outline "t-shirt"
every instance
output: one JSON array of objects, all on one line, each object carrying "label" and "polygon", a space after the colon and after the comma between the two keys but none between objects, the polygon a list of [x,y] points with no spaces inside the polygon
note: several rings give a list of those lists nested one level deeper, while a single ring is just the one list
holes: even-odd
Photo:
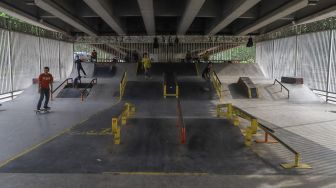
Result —
[{"label": "t-shirt", "polygon": [[77,59],[75,62],[78,68],[79,68],[83,65],[81,65],[82,60],[81,59]]},{"label": "t-shirt", "polygon": [[96,52],[92,52],[91,56],[94,58],[98,57],[97,56],[97,53]]},{"label": "t-shirt", "polygon": [[144,68],[146,68],[146,69],[151,67],[151,62],[149,58],[143,58],[142,60]]},{"label": "t-shirt", "polygon": [[39,80],[39,81],[41,88],[45,89],[49,89],[50,82],[51,83],[53,82],[53,78],[51,74],[47,73],[42,73],[41,75],[40,73]]}]

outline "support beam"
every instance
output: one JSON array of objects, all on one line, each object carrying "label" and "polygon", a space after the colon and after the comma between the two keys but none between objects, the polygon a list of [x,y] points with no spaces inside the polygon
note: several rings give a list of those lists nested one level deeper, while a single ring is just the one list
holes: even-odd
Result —
[{"label": "support beam", "polygon": [[18,10],[11,6],[3,2],[0,2],[0,12],[2,12],[8,15],[18,19],[32,25],[34,25],[42,28],[45,29],[65,34],[67,33],[63,30],[45,22],[41,19],[39,19],[28,14],[22,11]]},{"label": "support beam", "polygon": [[313,14],[304,18],[300,19],[296,21],[295,22],[296,25],[302,24],[306,24],[309,23],[314,22],[336,16],[336,5],[335,5],[328,8]]},{"label": "support beam", "polygon": [[125,33],[121,27],[117,20],[112,14],[112,10],[111,10],[105,0],[85,0],[84,1],[91,9],[95,11],[95,13],[101,17],[118,35],[125,35]]},{"label": "support beam", "polygon": [[308,0],[293,0],[295,1],[290,1],[290,2],[282,6],[276,10],[259,19],[254,23],[242,29],[235,34],[239,35],[246,35],[259,29],[279,19],[297,11],[307,6],[308,4]]},{"label": "support beam", "polygon": [[188,0],[187,3],[186,9],[179,24],[177,34],[180,35],[185,35],[185,34],[195,18],[201,8],[206,0]]},{"label": "support beam", "polygon": [[155,22],[154,11],[153,0],[137,0],[138,3],[140,8],[141,14],[142,15],[146,30],[148,35],[155,35]]},{"label": "support beam", "polygon": [[34,0],[34,1],[37,6],[53,15],[54,15],[65,22],[81,31],[91,36],[97,36],[96,32],[84,24],[83,22],[71,15],[66,11],[57,5],[53,2],[49,0]]},{"label": "support beam", "polygon": [[332,17],[335,17],[336,15],[336,5],[333,6],[328,8],[321,11],[315,13],[306,17],[296,20],[292,19],[293,21],[292,23],[276,28],[267,32],[276,32],[288,27],[295,25],[307,24],[309,23],[318,21]]},{"label": "support beam", "polygon": [[208,32],[207,30],[207,35],[214,35],[219,32],[226,27],[235,20],[241,16],[247,11],[261,1],[262,0],[244,0],[240,2],[237,2],[237,6],[231,10],[226,11],[228,12],[219,23],[211,27],[211,28]]}]

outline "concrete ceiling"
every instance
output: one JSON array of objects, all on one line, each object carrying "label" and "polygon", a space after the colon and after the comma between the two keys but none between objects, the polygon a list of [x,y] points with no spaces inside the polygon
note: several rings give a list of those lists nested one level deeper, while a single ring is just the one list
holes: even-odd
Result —
[{"label": "concrete ceiling", "polygon": [[50,28],[51,30],[62,31],[74,36],[89,35],[89,36],[110,35],[180,35],[188,34],[201,35],[255,35],[262,34],[293,23],[299,23],[313,21],[336,15],[336,0],[319,0],[316,5],[309,5],[310,0],[208,0],[98,0],[2,0],[0,4],[0,11],[19,18],[29,23],[38,25],[44,28]]}]

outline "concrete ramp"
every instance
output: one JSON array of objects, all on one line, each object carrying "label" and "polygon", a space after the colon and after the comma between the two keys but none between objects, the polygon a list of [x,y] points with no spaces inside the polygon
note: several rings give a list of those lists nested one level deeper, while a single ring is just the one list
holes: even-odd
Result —
[{"label": "concrete ramp", "polygon": [[323,102],[320,97],[319,97],[310,90],[309,87],[303,84],[287,84],[283,83],[284,86],[289,89],[289,99],[288,96],[288,92],[283,88],[281,92],[281,88],[280,84],[276,83],[275,85],[269,83],[267,84],[259,84],[259,89],[261,98],[264,99],[274,101],[287,101],[293,103],[321,103]]},{"label": "concrete ramp", "polygon": [[[236,63],[213,63],[213,69],[221,80],[226,80],[233,83],[238,81],[239,77],[249,77],[255,79],[265,79],[265,78],[261,69],[259,65],[255,63],[251,64]],[[202,73],[203,69],[205,68],[207,64],[203,63],[198,65],[200,73]]]},{"label": "concrete ramp", "polygon": [[[87,77],[91,77],[90,78],[94,77],[95,69],[95,64],[90,62],[82,62],[82,66],[87,75]],[[73,67],[73,69],[69,77],[74,78],[78,76],[77,67],[75,64]],[[84,75],[82,71],[81,74],[82,75]]]}]

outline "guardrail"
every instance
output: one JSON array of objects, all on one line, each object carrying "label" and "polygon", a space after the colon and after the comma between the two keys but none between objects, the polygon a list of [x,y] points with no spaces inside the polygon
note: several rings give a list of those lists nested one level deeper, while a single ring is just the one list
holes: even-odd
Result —
[{"label": "guardrail", "polygon": [[119,85],[120,97],[119,99],[121,100],[124,94],[127,83],[127,74],[126,70],[123,74],[122,78]]},{"label": "guardrail", "polygon": [[51,92],[51,101],[53,98],[53,93],[54,93],[60,88],[62,88],[60,87],[66,83],[67,84],[69,84],[69,81],[70,79],[72,84],[73,82],[73,78],[68,78],[66,79],[57,87]]},{"label": "guardrail", "polygon": [[97,84],[97,78],[93,78],[95,79],[92,79],[90,83],[81,91],[81,101],[84,101],[84,96],[88,96],[94,84]]},{"label": "guardrail", "polygon": [[[227,119],[228,119],[233,122],[234,126],[238,126],[240,123],[240,121],[238,117],[240,117],[247,120],[251,122],[250,126],[245,129],[245,145],[247,146],[251,146],[252,144],[252,137],[257,133],[258,127],[262,129],[265,133],[265,139],[264,143],[268,141],[268,135],[269,135],[276,140],[287,149],[294,154],[295,158],[294,159],[294,163],[289,163],[281,164],[282,167],[286,169],[295,168],[300,168],[304,169],[311,168],[308,164],[301,163],[301,157],[300,153],[287,144],[277,136],[275,135],[275,131],[269,128],[265,125],[266,123],[265,121],[259,120],[254,116],[239,108],[235,106],[234,106],[230,103],[226,104],[218,104],[217,107],[217,117],[221,117],[225,114]],[[225,107],[227,108],[226,115],[223,111],[222,108],[223,108]]]},{"label": "guardrail", "polygon": [[215,71],[212,71],[212,73],[211,80],[214,88],[220,100],[221,100],[222,96],[222,84]]},{"label": "guardrail", "polygon": [[186,142],[186,128],[183,117],[182,110],[181,106],[180,101],[181,100],[177,99],[177,115],[178,119],[177,120],[177,125],[176,125],[179,129],[180,127],[180,140],[181,144],[185,144]]},{"label": "guardrail", "polygon": [[[133,104],[129,103],[125,103],[123,109],[121,113],[118,117],[113,117],[112,120],[112,131],[114,142],[114,144],[119,145],[121,141],[121,127],[122,125],[126,125],[127,121],[127,119],[135,113],[135,107]],[[119,122],[121,119],[121,125]]]},{"label": "guardrail", "polygon": [[276,79],[275,79],[273,84],[274,86],[276,82],[280,84],[281,86],[281,91],[282,93],[282,88],[283,88],[287,91],[288,95],[288,100],[289,98],[289,89],[284,86],[281,82]]},{"label": "guardrail", "polygon": [[173,73],[174,79],[175,93],[167,93],[167,74],[165,73],[163,73],[163,95],[165,99],[168,96],[175,96],[177,99],[179,95],[179,86],[177,81],[175,73],[174,75]]},{"label": "guardrail", "polygon": [[[22,93],[24,91],[22,90],[17,90],[15,91],[9,92],[0,94],[0,100],[7,99],[7,98],[11,98],[13,101],[14,97],[15,97]],[[7,96],[8,95],[10,96]],[[3,97],[4,96],[6,97]]]},{"label": "guardrail", "polygon": [[[325,97],[326,98],[326,102],[332,101],[330,102],[336,103],[336,93],[327,91],[325,91],[317,89],[312,89],[312,90],[316,95]],[[335,96],[331,96],[328,94],[331,94]]]}]

